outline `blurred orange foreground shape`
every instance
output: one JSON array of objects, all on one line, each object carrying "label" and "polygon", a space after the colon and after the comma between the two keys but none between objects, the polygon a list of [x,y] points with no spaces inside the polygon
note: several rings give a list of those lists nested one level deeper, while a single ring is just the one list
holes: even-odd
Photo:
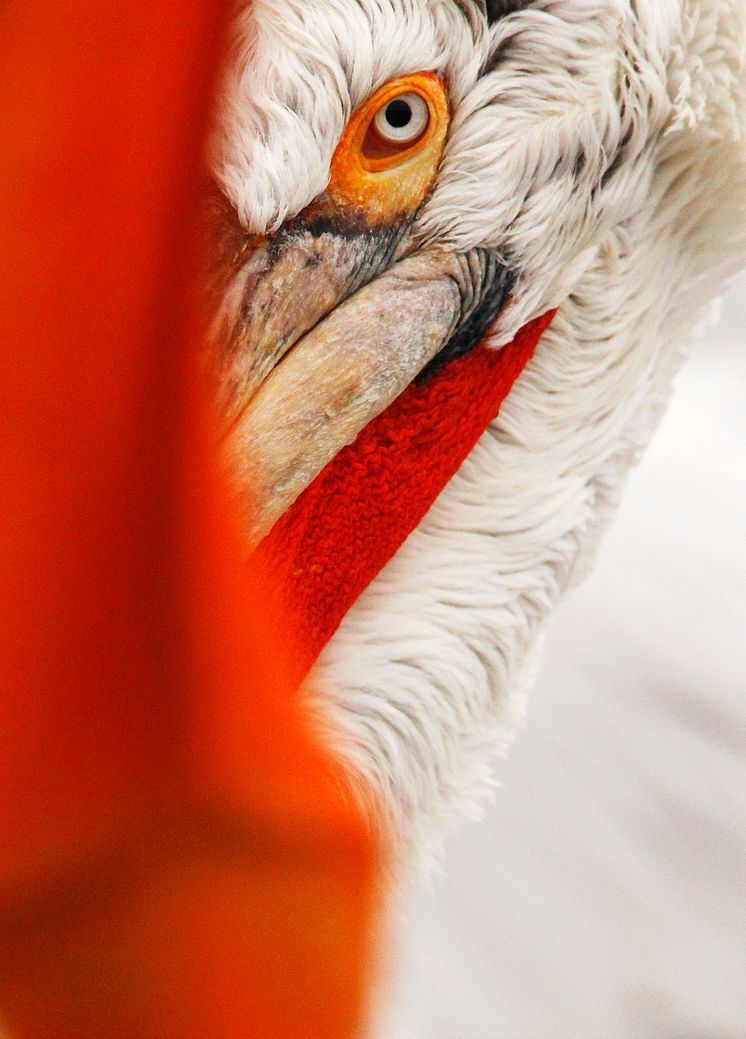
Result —
[{"label": "blurred orange foreground shape", "polygon": [[358,1034],[369,929],[370,852],[358,823],[340,802],[334,773],[301,730],[281,643],[262,621],[262,579],[248,573],[211,452],[208,415],[192,374],[198,342],[188,286],[195,259],[191,231],[205,130],[229,5],[208,0],[111,4],[90,0],[9,0],[0,10],[0,323],[5,369],[2,381],[0,665],[0,1033],[15,1037],[334,1039]]}]

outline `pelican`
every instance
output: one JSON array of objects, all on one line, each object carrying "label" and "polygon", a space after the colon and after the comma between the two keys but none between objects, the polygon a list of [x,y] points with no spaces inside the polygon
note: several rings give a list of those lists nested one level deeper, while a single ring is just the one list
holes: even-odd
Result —
[{"label": "pelican", "polygon": [[400,846],[430,848],[447,819],[477,803],[490,781],[492,759],[520,722],[549,619],[566,590],[587,572],[631,469],[656,427],[693,334],[746,254],[746,82],[746,10],[742,0],[256,0],[238,7],[212,150],[209,362],[233,484],[245,508],[247,542],[297,582],[295,604],[313,650],[310,708],[377,824]]}]

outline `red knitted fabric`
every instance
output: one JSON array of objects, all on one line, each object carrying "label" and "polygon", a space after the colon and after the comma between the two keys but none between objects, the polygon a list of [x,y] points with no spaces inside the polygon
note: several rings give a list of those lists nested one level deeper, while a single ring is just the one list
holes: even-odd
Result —
[{"label": "red knitted fabric", "polygon": [[347,447],[334,458],[279,521],[257,550],[257,561],[267,567],[281,593],[283,611],[303,638],[303,645],[296,647],[299,676],[307,671],[356,599],[416,527],[494,417],[555,314],[550,312],[524,327],[511,344],[498,351],[481,347],[452,362],[423,385],[412,384]]}]

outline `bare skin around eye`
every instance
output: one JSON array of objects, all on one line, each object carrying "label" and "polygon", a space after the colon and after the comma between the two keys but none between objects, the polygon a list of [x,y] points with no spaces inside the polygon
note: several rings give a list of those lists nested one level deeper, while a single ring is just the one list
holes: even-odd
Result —
[{"label": "bare skin around eye", "polygon": [[[361,212],[369,224],[378,226],[396,222],[415,211],[425,199],[435,177],[447,136],[449,121],[449,111],[444,82],[441,77],[431,72],[421,72],[389,83],[370,98],[351,119],[340,140],[332,161],[326,197],[331,208],[354,208]],[[428,123],[421,135],[412,143],[398,144],[384,139],[374,126],[375,115],[393,98],[413,92],[427,104],[429,112]]]}]

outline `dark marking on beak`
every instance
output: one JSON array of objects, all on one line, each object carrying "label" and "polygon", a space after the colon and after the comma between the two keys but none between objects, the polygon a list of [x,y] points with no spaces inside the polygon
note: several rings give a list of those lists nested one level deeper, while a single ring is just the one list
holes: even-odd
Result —
[{"label": "dark marking on beak", "polygon": [[230,211],[224,207],[213,213],[219,228],[213,234],[212,254],[215,268],[210,274],[212,323],[208,364],[225,428],[231,427],[260,385],[294,345],[345,300],[389,267],[411,221],[384,227],[368,226],[360,213],[349,212],[331,216],[310,207],[269,238],[251,242],[241,234]]},{"label": "dark marking on beak", "polygon": [[447,343],[418,376],[416,382],[420,384],[425,382],[450,362],[469,353],[478,347],[505,304],[515,284],[517,277],[516,273],[498,260],[496,254],[490,250],[476,250],[474,259],[480,268],[477,273],[479,298],[477,304],[468,312],[464,306],[465,316]]}]

